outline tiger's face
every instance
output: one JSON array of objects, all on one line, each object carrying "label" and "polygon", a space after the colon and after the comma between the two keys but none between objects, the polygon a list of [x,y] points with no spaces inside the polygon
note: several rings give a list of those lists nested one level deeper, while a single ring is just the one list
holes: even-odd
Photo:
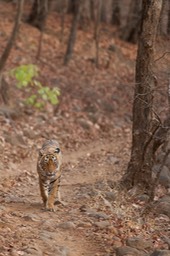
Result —
[{"label": "tiger's face", "polygon": [[40,171],[40,174],[45,177],[49,179],[54,179],[57,174],[57,173],[60,169],[62,159],[61,158],[61,153],[59,148],[58,147],[56,148],[51,147],[47,149],[49,150],[45,152],[40,151],[39,159],[38,163]]},{"label": "tiger's face", "polygon": [[40,164],[42,168],[42,169],[46,175],[46,176],[50,176],[49,177],[54,175],[57,171],[59,166],[59,163],[56,156],[52,154],[50,154],[43,156],[41,159]]}]

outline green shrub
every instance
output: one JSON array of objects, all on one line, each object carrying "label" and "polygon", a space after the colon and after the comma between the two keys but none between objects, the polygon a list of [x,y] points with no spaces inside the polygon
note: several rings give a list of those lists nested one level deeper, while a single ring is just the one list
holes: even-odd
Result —
[{"label": "green shrub", "polygon": [[[57,105],[59,102],[60,91],[59,88],[55,87],[56,88],[51,88],[47,86],[43,86],[40,81],[39,82],[36,78],[38,77],[39,73],[38,67],[35,65],[30,64],[26,65],[22,65],[15,68],[10,71],[10,75],[16,79],[17,83],[16,85],[18,89],[24,90],[30,93],[30,97],[29,95],[25,100],[25,103],[40,109],[45,107],[46,103],[48,102],[53,105]],[[35,93],[31,95],[31,91],[32,87],[35,89]]]}]

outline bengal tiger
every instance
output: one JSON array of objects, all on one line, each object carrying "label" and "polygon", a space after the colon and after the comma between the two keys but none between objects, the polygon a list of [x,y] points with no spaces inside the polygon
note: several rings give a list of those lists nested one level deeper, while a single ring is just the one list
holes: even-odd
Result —
[{"label": "bengal tiger", "polygon": [[59,201],[61,201],[60,196],[60,190],[59,192],[60,184],[61,170],[62,158],[62,154],[60,149],[59,144],[56,140],[46,140],[39,151],[39,155],[37,163],[37,170],[39,177],[39,184],[40,192],[43,202],[45,209],[50,211],[54,211],[54,204],[57,196]]}]

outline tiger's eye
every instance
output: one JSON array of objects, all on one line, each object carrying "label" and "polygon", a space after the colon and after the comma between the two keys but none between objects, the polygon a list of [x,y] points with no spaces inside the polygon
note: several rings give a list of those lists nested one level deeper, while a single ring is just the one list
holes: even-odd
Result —
[{"label": "tiger's eye", "polygon": [[57,147],[54,152],[55,153],[59,153],[60,151],[59,147],[58,149]]},{"label": "tiger's eye", "polygon": [[45,157],[44,161],[47,162],[48,162],[49,158],[50,157],[46,156]]}]

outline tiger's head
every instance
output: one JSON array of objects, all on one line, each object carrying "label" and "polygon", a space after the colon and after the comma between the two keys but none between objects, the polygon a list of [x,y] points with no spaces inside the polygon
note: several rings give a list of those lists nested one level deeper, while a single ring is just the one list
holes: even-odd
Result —
[{"label": "tiger's head", "polygon": [[60,150],[58,142],[53,140],[47,140],[49,141],[45,142],[39,152],[39,156],[38,163],[39,174],[49,179],[54,178],[55,178],[57,174],[60,170],[61,165],[62,161],[62,157],[61,150]]}]

